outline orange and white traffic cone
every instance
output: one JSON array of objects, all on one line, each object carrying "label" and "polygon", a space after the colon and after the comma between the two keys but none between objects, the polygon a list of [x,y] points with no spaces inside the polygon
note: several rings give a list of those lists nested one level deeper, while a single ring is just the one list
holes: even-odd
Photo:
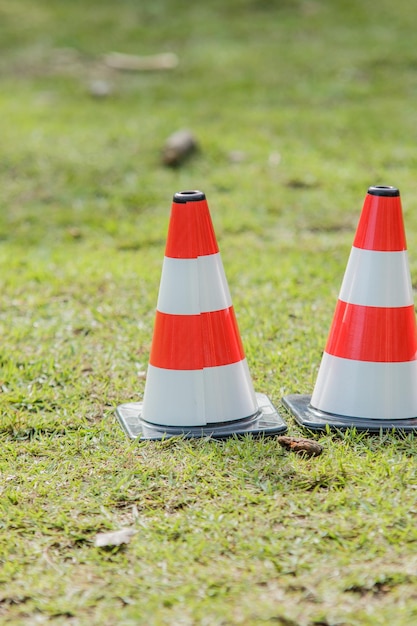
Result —
[{"label": "orange and white traffic cone", "polygon": [[330,331],[312,396],[290,395],[283,398],[283,403],[301,424],[313,430],[324,430],[327,426],[338,429],[355,428],[359,430],[373,431],[398,429],[407,431],[417,429],[417,331],[400,196],[399,190],[394,187],[375,186],[368,189],[340,292]]},{"label": "orange and white traffic cone", "polygon": [[200,191],[185,191],[174,194],[159,292],[152,344],[148,368],[143,402],[124,404],[117,408],[116,414],[122,426],[131,438],[158,439],[179,435],[190,437],[208,436],[222,438],[236,434],[273,434],[286,430],[286,425],[265,394],[255,394],[252,383],[205,195]]}]

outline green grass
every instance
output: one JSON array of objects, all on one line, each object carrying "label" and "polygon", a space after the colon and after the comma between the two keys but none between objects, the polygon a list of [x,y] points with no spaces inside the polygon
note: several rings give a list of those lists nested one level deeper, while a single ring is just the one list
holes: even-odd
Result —
[{"label": "green grass", "polygon": [[[61,0],[0,2],[0,269],[0,623],[16,625],[156,625],[409,626],[417,620],[416,441],[414,435],[365,436],[355,432],[317,436],[324,447],[323,456],[307,460],[285,452],[274,438],[129,443],[113,416],[117,404],[142,398],[172,194],[183,189],[199,188],[206,192],[255,388],[268,394],[286,417],[291,435],[301,431],[280,406],[282,394],[312,391],[366,189],[373,184],[395,185],[401,189],[413,285],[417,283],[417,210],[415,101],[417,90],[414,20],[408,2],[305,0],[291,1],[234,0],[192,4],[181,0],[65,2]],[[179,55],[179,68],[169,72],[132,74],[112,72],[101,61],[112,50],[142,55],[170,51]],[[200,143],[200,153],[174,171],[161,165],[160,152],[167,136],[182,126],[192,128]],[[136,530],[128,545],[99,549],[93,544],[97,533],[125,527]],[[113,92],[102,100],[88,93],[91,79],[107,79]],[[231,151],[242,151],[244,159],[236,164],[230,157]]]}]

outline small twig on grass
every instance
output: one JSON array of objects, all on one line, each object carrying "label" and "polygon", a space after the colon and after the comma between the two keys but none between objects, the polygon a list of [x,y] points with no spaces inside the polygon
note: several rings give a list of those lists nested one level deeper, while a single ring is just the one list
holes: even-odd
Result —
[{"label": "small twig on grass", "polygon": [[174,69],[178,64],[178,59],[177,55],[171,52],[142,56],[127,54],[116,52],[112,52],[104,56],[104,61],[107,67],[117,70],[124,71],[156,71]]}]

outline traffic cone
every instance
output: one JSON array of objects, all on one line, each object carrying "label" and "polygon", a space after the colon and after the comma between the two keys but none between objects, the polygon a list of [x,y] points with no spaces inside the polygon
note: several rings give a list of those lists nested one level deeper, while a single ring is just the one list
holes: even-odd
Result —
[{"label": "traffic cone", "polygon": [[221,439],[236,434],[273,434],[286,430],[286,425],[265,394],[255,394],[237,324],[231,298],[205,196],[201,191],[185,191],[174,194],[162,271],[153,336],[143,402],[124,404],[117,408],[116,414],[123,428],[131,438],[158,439],[180,435],[191,437],[209,436]]},{"label": "traffic cone", "polygon": [[399,189],[393,187],[375,186],[368,189],[340,292],[333,320],[312,396],[290,395],[283,398],[283,402],[299,423],[314,430],[355,428],[359,430],[374,431],[398,429],[408,431],[417,429],[417,333],[411,281]]}]

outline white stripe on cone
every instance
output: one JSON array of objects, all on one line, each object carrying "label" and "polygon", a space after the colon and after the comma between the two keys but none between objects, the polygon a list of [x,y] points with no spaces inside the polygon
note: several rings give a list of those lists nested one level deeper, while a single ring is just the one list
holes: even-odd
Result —
[{"label": "white stripe on cone", "polygon": [[184,315],[192,315],[229,308],[232,304],[228,285],[220,255],[220,253],[202,256],[194,259],[181,259],[164,257],[157,307],[158,311],[169,314]]},{"label": "white stripe on cone", "polygon": [[381,307],[401,307],[413,304],[413,296],[407,251],[386,252],[374,251],[353,247],[351,251],[340,292],[339,299],[352,304]]},{"label": "white stripe on cone", "polygon": [[386,363],[359,361],[337,357],[324,352],[316,383],[311,400],[311,406],[325,412],[340,415],[373,419],[384,419],[388,420],[414,418],[417,414],[417,360],[405,362]]},{"label": "white stripe on cone", "polygon": [[257,412],[257,403],[246,359],[229,365],[193,370],[171,370],[154,367],[149,363],[143,405],[143,419],[154,424],[177,426],[203,426],[209,423],[216,423],[236,420],[253,415]]},{"label": "white stripe on cone", "polygon": [[258,409],[254,390],[246,359],[239,361],[239,362],[223,366],[204,368],[205,399],[205,405],[206,419],[207,423],[237,420],[255,414]]}]

